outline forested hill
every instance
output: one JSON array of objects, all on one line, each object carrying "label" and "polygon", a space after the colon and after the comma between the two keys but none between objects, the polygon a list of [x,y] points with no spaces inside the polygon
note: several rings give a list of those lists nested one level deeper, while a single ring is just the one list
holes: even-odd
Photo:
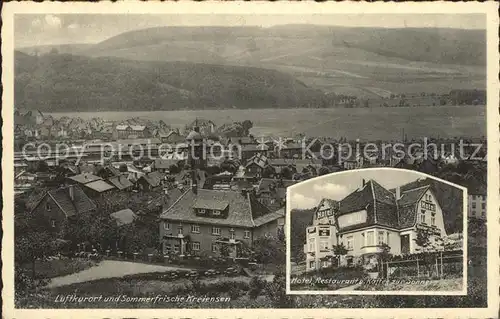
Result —
[{"label": "forested hill", "polygon": [[323,92],[309,87],[291,76],[278,71],[253,67],[235,66],[182,62],[133,61],[112,57],[90,57],[65,54],[49,54],[34,56],[15,52],[15,106],[19,108],[34,109],[53,112],[76,111],[141,111],[190,109],[261,108],[325,107],[333,104]]}]

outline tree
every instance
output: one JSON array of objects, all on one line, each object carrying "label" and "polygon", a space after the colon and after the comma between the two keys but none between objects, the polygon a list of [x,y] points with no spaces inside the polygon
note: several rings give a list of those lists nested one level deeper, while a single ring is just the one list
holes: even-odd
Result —
[{"label": "tree", "polygon": [[243,127],[244,135],[246,136],[248,135],[250,130],[253,126],[253,122],[249,120],[246,120],[241,123],[242,129]]},{"label": "tree", "polygon": [[417,246],[416,250],[421,254],[426,270],[430,274],[433,265],[437,257],[436,252],[444,250],[444,241],[442,237],[437,233],[435,228],[431,227],[422,227],[417,229],[417,235],[414,241]]},{"label": "tree", "polygon": [[56,236],[56,234],[48,232],[42,225],[39,220],[28,213],[17,215],[15,219],[15,257],[16,269],[21,269],[20,265],[26,263],[31,263],[32,267],[32,279],[36,279],[36,260],[44,260],[48,257],[53,255],[59,251],[62,243]]},{"label": "tree", "polygon": [[46,161],[41,160],[36,163],[35,170],[37,172],[47,172],[49,171],[49,167]]},{"label": "tree", "polygon": [[180,169],[177,165],[173,164],[169,166],[169,173],[172,174],[177,174],[181,171]]},{"label": "tree", "polygon": [[285,248],[284,241],[280,241],[280,239],[274,237],[268,236],[266,237],[260,237],[255,240],[252,247],[255,255],[254,256],[257,261],[264,264],[275,264],[279,265],[284,263],[286,259]]},{"label": "tree", "polygon": [[250,298],[255,300],[266,286],[266,281],[258,276],[255,276],[251,278],[249,285],[249,296]]},{"label": "tree", "polygon": [[332,251],[337,261],[337,267],[340,267],[340,257],[346,255],[347,255],[348,251],[346,247],[345,247],[343,243],[339,243],[341,244],[334,245]]},{"label": "tree", "polygon": [[318,173],[321,177],[321,175],[326,175],[330,173],[330,171],[327,167],[323,166],[319,168]]},{"label": "tree", "polygon": [[229,257],[230,253],[229,246],[224,244],[222,244],[220,248],[220,253],[222,257],[227,257],[225,258]]},{"label": "tree", "polygon": [[292,179],[294,173],[292,169],[289,167],[283,167],[281,171],[281,176],[285,179]]},{"label": "tree", "polygon": [[388,261],[389,260],[391,256],[390,251],[390,246],[385,243],[381,245],[381,251],[378,255],[378,259],[379,271],[380,275],[384,276],[384,263]]},{"label": "tree", "polygon": [[274,307],[279,308],[293,308],[295,303],[293,298],[294,297],[286,294],[285,276],[284,271],[280,269],[274,273],[274,277],[272,282],[267,284],[266,288],[266,292],[267,296],[271,299]]},{"label": "tree", "polygon": [[262,177],[265,178],[272,178],[275,174],[276,173],[274,167],[270,165],[269,165],[265,167],[262,172]]}]

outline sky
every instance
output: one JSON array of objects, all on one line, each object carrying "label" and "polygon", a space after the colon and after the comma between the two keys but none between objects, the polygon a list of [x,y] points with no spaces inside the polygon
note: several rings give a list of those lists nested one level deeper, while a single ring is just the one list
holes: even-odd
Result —
[{"label": "sky", "polygon": [[155,15],[145,14],[16,14],[14,23],[15,41],[15,47],[52,44],[96,43],[124,32],[139,29],[162,26],[249,26],[270,27],[275,25],[292,24],[306,24],[358,27],[377,27],[388,28],[421,27],[458,28],[465,29],[486,29],[486,21],[483,15],[475,14],[350,14],[328,15],[324,14],[294,15],[237,15],[211,14],[173,15],[159,14]]},{"label": "sky", "polygon": [[323,198],[327,198],[336,200],[340,200],[362,186],[363,179],[368,180],[373,179],[381,185],[388,189],[394,188],[400,186],[427,176],[417,172],[397,170],[368,170],[354,171],[332,174],[306,181],[296,185],[289,189],[290,195],[290,205],[291,209],[297,208],[304,209],[315,207]]}]

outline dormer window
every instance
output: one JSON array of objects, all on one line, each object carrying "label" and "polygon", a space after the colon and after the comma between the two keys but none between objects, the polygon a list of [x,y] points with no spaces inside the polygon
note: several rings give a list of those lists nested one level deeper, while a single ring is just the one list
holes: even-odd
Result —
[{"label": "dormer window", "polygon": [[52,208],[50,203],[48,201],[45,206],[47,211],[51,211],[51,207]]},{"label": "dormer window", "polygon": [[213,216],[220,216],[221,215],[221,211],[217,210],[213,210],[212,212]]},{"label": "dormer window", "polygon": [[205,215],[206,214],[206,210],[204,209],[199,209],[198,212],[200,215]]}]

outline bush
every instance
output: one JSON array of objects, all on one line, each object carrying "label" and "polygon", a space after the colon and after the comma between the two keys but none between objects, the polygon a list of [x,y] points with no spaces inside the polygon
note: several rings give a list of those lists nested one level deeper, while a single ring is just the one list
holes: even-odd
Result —
[{"label": "bush", "polygon": [[252,277],[252,278],[249,284],[249,295],[251,299],[255,299],[260,295],[261,291],[265,288],[266,284],[266,281],[258,277]]}]

